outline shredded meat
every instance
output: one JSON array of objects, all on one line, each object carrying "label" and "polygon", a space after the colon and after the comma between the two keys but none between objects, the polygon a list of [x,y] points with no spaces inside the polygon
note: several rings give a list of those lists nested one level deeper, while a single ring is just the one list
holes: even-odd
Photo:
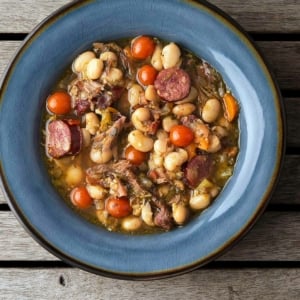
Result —
[{"label": "shredded meat", "polygon": [[108,164],[99,164],[96,166],[92,167],[87,170],[87,176],[89,181],[94,182],[101,182],[102,179],[109,174],[113,174],[116,175],[123,180],[128,182],[128,183],[132,188],[137,196],[141,196],[142,197],[146,195],[152,195],[142,187],[133,171],[131,170],[132,166],[129,161],[125,160],[121,160],[116,163]]},{"label": "shredded meat", "polygon": [[155,205],[160,207],[154,217],[154,221],[155,225],[160,227],[166,230],[170,230],[173,226],[173,220],[172,215],[167,205],[164,204],[160,202],[156,201],[155,204]]},{"label": "shredded meat", "polygon": [[103,92],[98,95],[91,100],[95,103],[95,106],[100,109],[104,109],[110,106],[121,97],[122,94],[125,89],[124,87],[114,86],[108,91]]},{"label": "shredded meat", "polygon": [[126,118],[125,116],[121,116],[118,120],[114,122],[114,123],[107,131],[100,133],[99,133],[95,136],[91,147],[94,149],[100,150],[103,154],[107,151],[112,151],[113,147],[115,144],[118,136],[122,130],[125,122]]}]

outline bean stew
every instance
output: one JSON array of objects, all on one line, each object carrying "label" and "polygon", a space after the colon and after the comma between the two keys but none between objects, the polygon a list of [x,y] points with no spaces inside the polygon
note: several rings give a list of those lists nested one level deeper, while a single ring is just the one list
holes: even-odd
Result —
[{"label": "bean stew", "polygon": [[134,38],[105,43],[96,42],[87,50],[74,59],[72,66],[65,73],[45,102],[43,141],[46,165],[53,184],[67,203],[88,220],[111,231],[140,234],[167,231],[186,224],[189,220],[211,205],[233,173],[239,149],[239,129],[238,124],[239,104],[220,75],[209,63],[173,42],[167,42],[151,36],[139,36]]}]

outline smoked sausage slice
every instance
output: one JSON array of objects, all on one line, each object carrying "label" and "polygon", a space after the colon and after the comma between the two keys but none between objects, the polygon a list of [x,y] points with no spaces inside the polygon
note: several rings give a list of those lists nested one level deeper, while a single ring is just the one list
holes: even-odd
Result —
[{"label": "smoked sausage slice", "polygon": [[206,178],[210,175],[212,166],[212,162],[210,158],[206,155],[198,155],[194,157],[188,162],[188,163],[184,171],[185,177],[185,179],[187,183],[191,188],[195,188],[199,185],[202,180]]},{"label": "smoked sausage slice", "polygon": [[191,81],[189,75],[184,70],[177,67],[173,67],[171,68],[165,69],[159,72],[154,83],[158,95],[163,99],[167,101],[172,102],[180,100],[184,98],[189,94],[191,85]]},{"label": "smoked sausage slice", "polygon": [[63,120],[53,120],[47,124],[46,140],[47,154],[54,158],[58,158],[62,157],[66,155],[74,155],[78,154],[81,149],[82,141],[82,135],[81,130],[79,125]]}]

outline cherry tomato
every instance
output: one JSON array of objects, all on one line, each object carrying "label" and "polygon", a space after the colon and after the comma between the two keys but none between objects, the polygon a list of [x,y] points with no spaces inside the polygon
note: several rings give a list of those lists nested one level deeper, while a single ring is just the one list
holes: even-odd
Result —
[{"label": "cherry tomato", "polygon": [[84,186],[80,186],[73,189],[70,194],[71,201],[73,204],[74,205],[78,207],[78,208],[85,209],[91,206],[92,202],[92,199],[89,194],[87,190]]},{"label": "cherry tomato", "polygon": [[55,114],[62,115],[69,113],[71,110],[71,99],[70,95],[66,92],[62,91],[58,91],[50,95],[47,99],[47,107],[49,111]]},{"label": "cherry tomato", "polygon": [[125,153],[125,158],[133,164],[135,165],[139,165],[144,162],[147,158],[147,154],[146,152],[142,152],[136,149],[132,146],[130,146],[126,148]]},{"label": "cherry tomato", "polygon": [[176,125],[172,127],[170,131],[170,139],[172,143],[176,146],[183,147],[185,147],[192,143],[194,139],[194,134],[192,130],[188,127],[183,125]]},{"label": "cherry tomato", "polygon": [[106,209],[110,215],[116,218],[120,218],[128,216],[132,211],[132,209],[130,205],[130,203],[127,197],[121,197],[119,198],[109,198],[106,202]]},{"label": "cherry tomato", "polygon": [[153,85],[156,78],[157,74],[158,73],[156,69],[150,65],[145,65],[139,69],[137,75],[139,82],[144,85]]},{"label": "cherry tomato", "polygon": [[145,59],[150,56],[151,56],[154,51],[155,47],[155,43],[153,39],[151,37],[145,36],[139,36],[133,40],[131,47],[131,54],[133,58],[140,59]]}]

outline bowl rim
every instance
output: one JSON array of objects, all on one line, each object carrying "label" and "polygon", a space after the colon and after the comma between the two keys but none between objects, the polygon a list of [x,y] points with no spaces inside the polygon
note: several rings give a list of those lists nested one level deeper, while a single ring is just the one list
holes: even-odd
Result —
[{"label": "bowl rim", "polygon": [[[277,152],[276,166],[272,175],[272,179],[263,196],[260,200],[260,204],[250,218],[248,223],[244,224],[238,232],[221,247],[217,249],[208,256],[189,265],[168,270],[146,273],[136,273],[132,274],[119,272],[109,271],[92,266],[80,261],[73,257],[67,255],[59,249],[51,245],[30,223],[22,213],[5,179],[5,174],[2,162],[0,162],[0,185],[10,208],[15,216],[28,233],[42,246],[51,253],[65,262],[71,265],[92,273],[112,278],[130,280],[150,280],[170,277],[180,275],[196,269],[216,259],[233,247],[240,241],[253,226],[264,211],[275,189],[279,179],[285,155],[286,141],[286,115],[283,101],[278,84],[273,73],[260,50],[257,47],[255,43],[243,27],[218,7],[204,0],[181,0],[180,2],[194,7],[199,10],[204,9],[208,11],[223,22],[254,50],[254,54],[258,60],[266,75],[269,76],[270,87],[278,100],[277,115],[280,117],[276,120],[282,121],[279,125],[281,131],[278,136],[278,144],[280,147]],[[77,0],[66,4],[53,12],[41,22],[28,34],[11,59],[2,76],[0,83],[1,88],[0,93],[0,99],[1,99],[18,58],[22,55],[31,41],[38,37],[40,33],[59,18],[71,11],[83,6],[88,5],[91,1],[82,2],[81,0]],[[2,101],[0,102],[1,107]]]}]

